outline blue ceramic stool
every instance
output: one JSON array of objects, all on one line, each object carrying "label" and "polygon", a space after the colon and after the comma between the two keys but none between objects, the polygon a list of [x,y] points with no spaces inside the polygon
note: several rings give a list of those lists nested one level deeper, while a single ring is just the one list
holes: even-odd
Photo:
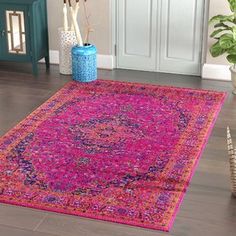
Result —
[{"label": "blue ceramic stool", "polygon": [[81,82],[88,82],[95,81],[97,78],[97,50],[95,46],[90,44],[82,47],[77,45],[72,48],[72,74],[73,80]]}]

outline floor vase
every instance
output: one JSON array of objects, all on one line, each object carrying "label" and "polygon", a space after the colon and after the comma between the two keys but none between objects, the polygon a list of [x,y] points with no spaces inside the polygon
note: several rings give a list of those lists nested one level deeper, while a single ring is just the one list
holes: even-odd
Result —
[{"label": "floor vase", "polygon": [[73,80],[81,82],[91,82],[96,80],[97,78],[97,50],[95,46],[90,44],[82,47],[81,47],[77,45],[72,48],[72,70]]},{"label": "floor vase", "polygon": [[61,27],[58,31],[59,35],[59,69],[61,74],[67,75],[71,75],[72,73],[72,67],[71,50],[74,45],[76,45],[76,36],[74,31],[64,31]]}]

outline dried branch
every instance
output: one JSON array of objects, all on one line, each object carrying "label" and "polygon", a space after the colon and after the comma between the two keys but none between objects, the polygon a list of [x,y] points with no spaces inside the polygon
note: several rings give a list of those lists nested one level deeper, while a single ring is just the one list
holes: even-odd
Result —
[{"label": "dried branch", "polygon": [[67,0],[63,0],[64,4],[63,9],[63,25],[64,31],[68,31],[68,21],[67,6]]},{"label": "dried branch", "polygon": [[84,42],[87,44],[89,43],[89,37],[90,33],[94,32],[94,30],[91,25],[90,22],[90,16],[92,16],[88,14],[87,6],[86,4],[87,0],[84,0],[83,3],[84,12],[85,16],[86,30]]},{"label": "dried branch", "polygon": [[[75,11],[72,6],[71,0],[68,0],[69,4],[70,10],[72,21],[72,22],[75,32],[78,44],[80,45],[78,46],[83,46],[83,41],[80,30],[79,26],[75,13]],[[79,9],[79,0],[76,0],[76,4]]]}]

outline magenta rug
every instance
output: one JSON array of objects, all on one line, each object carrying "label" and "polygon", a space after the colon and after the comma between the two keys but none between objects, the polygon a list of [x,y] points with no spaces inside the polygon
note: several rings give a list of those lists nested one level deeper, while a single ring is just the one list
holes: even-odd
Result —
[{"label": "magenta rug", "polygon": [[193,173],[224,100],[226,93],[211,91],[197,90],[129,83],[105,81],[100,81],[87,84],[70,82],[50,99],[19,124],[0,139],[0,202],[86,217],[153,229],[169,231]]}]

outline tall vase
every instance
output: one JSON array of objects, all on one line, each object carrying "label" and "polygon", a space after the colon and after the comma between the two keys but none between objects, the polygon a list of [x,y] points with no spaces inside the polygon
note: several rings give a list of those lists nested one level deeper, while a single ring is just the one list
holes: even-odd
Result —
[{"label": "tall vase", "polygon": [[72,72],[73,80],[81,82],[89,82],[93,81],[97,79],[97,50],[95,46],[93,45],[87,44],[82,47],[77,45],[72,48]]},{"label": "tall vase", "polygon": [[64,31],[63,28],[59,28],[59,31],[58,29],[60,43],[59,48],[59,69],[61,74],[67,75],[71,75],[72,73],[72,60],[71,51],[72,47],[76,45],[77,43],[76,36],[74,31]]}]

